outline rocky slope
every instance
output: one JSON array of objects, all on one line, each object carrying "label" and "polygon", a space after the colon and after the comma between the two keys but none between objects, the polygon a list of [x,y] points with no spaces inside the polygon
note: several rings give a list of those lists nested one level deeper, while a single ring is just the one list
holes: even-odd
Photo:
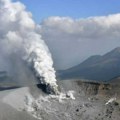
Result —
[{"label": "rocky slope", "polygon": [[[114,88],[119,81],[117,78],[116,83],[116,84],[114,84],[115,82],[111,81],[111,83],[103,83],[84,81],[85,82],[78,80],[74,81],[70,80],[66,80],[58,81],[59,88],[61,92],[60,95],[49,95],[44,93],[40,88],[41,86],[35,87],[37,86],[31,86],[23,88],[19,88],[17,89],[4,91],[0,92],[0,112],[2,115],[1,117],[0,115],[0,120],[21,120],[21,118],[27,120],[39,120],[37,119],[44,120],[119,120],[120,112],[120,100],[119,96],[114,95],[119,91],[120,88]],[[7,114],[2,114],[4,112]],[[109,100],[113,99],[112,101]],[[109,103],[107,102],[110,101]],[[10,109],[5,109],[8,108]]]}]

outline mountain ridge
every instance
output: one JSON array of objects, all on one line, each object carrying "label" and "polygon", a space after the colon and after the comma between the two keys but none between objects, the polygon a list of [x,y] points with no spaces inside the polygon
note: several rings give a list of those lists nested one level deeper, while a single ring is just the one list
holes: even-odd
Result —
[{"label": "mountain ridge", "polygon": [[119,77],[120,73],[120,47],[118,47],[109,52],[101,56],[102,55],[95,55],[90,57],[84,61],[82,63],[75,66],[66,70],[60,71],[60,73],[58,75],[59,78],[66,79],[71,79],[69,78],[73,79],[76,78],[92,80],[96,80],[105,81],[113,79],[111,78]]}]

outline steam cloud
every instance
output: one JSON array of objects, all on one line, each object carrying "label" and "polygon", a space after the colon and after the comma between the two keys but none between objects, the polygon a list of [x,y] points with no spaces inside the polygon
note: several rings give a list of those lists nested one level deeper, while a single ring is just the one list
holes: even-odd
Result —
[{"label": "steam cloud", "polygon": [[0,63],[0,69],[6,69],[10,73],[14,71],[14,73],[17,73],[17,78],[14,79],[20,78],[22,80],[28,79],[25,77],[28,73],[27,77],[29,77],[31,72],[27,68],[25,71],[24,63],[28,63],[27,64],[34,72],[35,76],[39,79],[41,84],[45,84],[50,91],[55,93],[56,91],[57,93],[57,86],[55,76],[55,71],[53,67],[52,68],[53,63],[50,52],[49,52],[48,48],[44,42],[41,38],[40,34],[38,34],[36,30],[38,25],[36,25],[32,19],[32,17],[31,13],[30,13],[25,10],[25,6],[22,3],[18,2],[12,2],[9,0],[0,0],[0,54],[1,58]]}]

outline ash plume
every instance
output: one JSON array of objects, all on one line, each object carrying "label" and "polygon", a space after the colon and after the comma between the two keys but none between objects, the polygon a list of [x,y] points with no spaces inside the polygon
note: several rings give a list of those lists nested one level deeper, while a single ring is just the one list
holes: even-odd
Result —
[{"label": "ash plume", "polygon": [[[55,71],[53,67],[53,62],[48,48],[44,42],[41,38],[41,35],[37,33],[37,26],[33,20],[32,19],[32,14],[29,12],[27,12],[25,7],[22,3],[18,2],[12,2],[9,0],[0,0],[0,54],[1,58],[0,63],[0,70],[3,69],[9,71],[7,72],[13,75],[13,76],[17,75],[18,76],[14,79],[20,78],[20,80],[23,80],[30,79],[29,77],[31,76],[29,70],[25,70],[23,66],[25,66],[22,64],[27,64],[27,65],[33,72],[35,76],[39,81],[40,83],[46,85],[49,92],[52,93],[57,93],[57,87],[55,75]],[[26,73],[28,74],[26,78]]]}]

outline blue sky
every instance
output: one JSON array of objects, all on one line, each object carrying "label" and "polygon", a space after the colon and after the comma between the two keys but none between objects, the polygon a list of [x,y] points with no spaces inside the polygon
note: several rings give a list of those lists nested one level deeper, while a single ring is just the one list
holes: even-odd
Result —
[{"label": "blue sky", "polygon": [[34,20],[38,23],[39,23],[44,19],[51,16],[68,16],[74,18],[84,18],[92,16],[101,16],[110,14],[119,13],[120,11],[120,0],[13,0],[16,1],[20,1],[26,5],[27,6],[27,10],[31,11],[33,15]]}]

